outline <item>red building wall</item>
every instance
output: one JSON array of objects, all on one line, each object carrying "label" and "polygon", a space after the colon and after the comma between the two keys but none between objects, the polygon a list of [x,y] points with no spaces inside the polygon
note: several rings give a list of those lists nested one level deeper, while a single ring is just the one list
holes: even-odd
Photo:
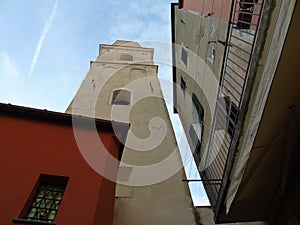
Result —
[{"label": "red building wall", "polygon": [[[1,111],[4,107],[0,105],[0,130],[1,146],[0,169],[0,225],[6,225],[13,224],[13,218],[18,218],[40,175],[45,174],[70,177],[62,199],[55,221],[57,225],[83,225],[112,224],[114,203],[115,183],[102,177],[91,168],[83,158],[78,148],[73,132],[71,118],[63,119],[58,122],[59,114],[56,118],[49,120],[43,116],[43,118],[38,118],[39,111],[28,117],[28,112],[18,115]],[[105,125],[107,128],[100,129],[97,134],[111,154],[117,159],[120,143],[114,139],[115,133]],[[92,135],[92,131],[84,127],[82,128],[75,128],[88,135]],[[117,164],[113,166],[117,168]]]},{"label": "red building wall", "polygon": [[215,0],[180,0],[178,1],[182,1],[181,6],[186,9],[203,14],[203,15],[207,15],[212,12],[214,13],[212,17],[226,21],[230,20],[229,19],[230,12],[232,0],[221,0],[223,1]]},{"label": "red building wall", "polygon": [[[236,4],[236,10],[239,10],[239,3],[236,3],[241,1],[231,0],[179,0],[179,6],[186,9],[199,13],[203,15],[208,15],[209,13],[213,13],[212,16],[214,18],[226,21],[229,21],[231,7],[232,3]],[[260,7],[255,5],[253,11],[255,14],[259,14]],[[252,23],[257,23],[258,18],[259,17],[255,16],[252,19]],[[260,4],[262,4],[262,0],[260,0],[256,1]],[[256,29],[256,28],[251,25],[251,29]],[[237,20],[238,19],[236,15],[235,20]]]}]

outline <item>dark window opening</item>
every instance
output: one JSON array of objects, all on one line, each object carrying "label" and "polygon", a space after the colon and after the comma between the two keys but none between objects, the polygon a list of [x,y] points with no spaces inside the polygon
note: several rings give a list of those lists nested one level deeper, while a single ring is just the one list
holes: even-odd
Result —
[{"label": "dark window opening", "polygon": [[252,19],[252,11],[248,9],[242,9],[239,14],[238,18],[237,27],[240,29],[250,29],[250,27]]},{"label": "dark window opening", "polygon": [[202,124],[198,123],[199,124],[191,124],[189,130],[189,134],[191,139],[192,145],[194,149],[192,149],[194,153],[195,152],[198,156],[200,153],[202,137]]},{"label": "dark window opening", "polygon": [[255,3],[257,3],[257,0],[240,0],[239,5],[241,10],[242,9],[249,9],[253,8]]},{"label": "dark window opening", "polygon": [[199,155],[200,153],[201,144],[202,140],[203,132],[203,125],[204,111],[202,106],[196,95],[193,92],[192,96],[193,108],[194,106],[193,113],[193,117],[194,123],[191,124],[189,129],[189,133],[192,143],[192,144],[195,149],[195,153]]},{"label": "dark window opening", "polygon": [[183,47],[182,48],[181,54],[181,58],[182,62],[186,65],[184,66],[187,66],[188,54],[187,50]]},{"label": "dark window opening", "polygon": [[131,99],[131,92],[127,90],[115,90],[113,93],[112,100],[112,104],[117,105],[130,105]]},{"label": "dark window opening", "polygon": [[254,0],[241,0],[239,4],[240,8],[239,17],[238,15],[237,27],[240,29],[250,29],[253,13],[255,3],[258,1]]},{"label": "dark window opening", "polygon": [[233,136],[236,125],[238,114],[239,110],[236,104],[232,102],[231,101],[231,106],[229,115],[228,132],[228,133],[231,139]]},{"label": "dark window opening", "polygon": [[19,219],[14,219],[13,222],[17,223],[21,222],[22,223],[53,223],[57,214],[69,178],[67,177],[56,176],[48,175],[40,175],[39,179],[32,192],[24,208],[23,209]]},{"label": "dark window opening", "polygon": [[193,92],[192,97],[193,106],[195,107],[195,108],[197,115],[199,123],[200,122],[204,121],[203,120],[204,115],[204,111],[202,105],[201,106],[200,102],[195,94]]},{"label": "dark window opening", "polygon": [[181,77],[181,89],[184,94],[185,94],[186,87],[186,83],[184,79]]}]

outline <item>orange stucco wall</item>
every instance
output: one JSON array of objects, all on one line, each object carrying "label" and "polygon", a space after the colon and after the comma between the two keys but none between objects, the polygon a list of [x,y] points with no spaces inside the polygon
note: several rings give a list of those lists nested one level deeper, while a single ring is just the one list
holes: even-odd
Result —
[{"label": "orange stucco wall", "polygon": [[[114,201],[115,183],[107,180],[103,178],[98,174],[86,163],[78,149],[73,133],[72,126],[68,124],[61,124],[4,115],[0,115],[0,128],[1,145],[0,168],[0,224],[5,225],[13,224],[11,219],[18,218],[33,188],[41,174],[64,176],[70,177],[59,209],[55,221],[57,225],[81,225],[112,224]],[[119,144],[113,140],[113,133],[109,131],[100,131],[98,135],[112,155],[117,157]],[[82,128],[76,128],[89,135],[92,131]]]},{"label": "orange stucco wall", "polygon": [[230,20],[229,19],[230,12],[232,0],[224,0],[220,1],[208,0],[183,0],[182,6],[186,9],[206,15],[209,13],[213,12],[214,13],[212,17],[226,21]]},{"label": "orange stucco wall", "polygon": [[[180,0],[182,8],[184,8],[204,15],[208,15],[209,13],[213,13],[212,16],[214,18],[226,21],[229,21],[231,6],[234,1],[235,3],[235,0]],[[257,5],[254,8],[254,13],[258,14],[260,9]],[[257,16],[253,16],[252,23],[257,23],[258,18]],[[236,10],[240,9],[239,8],[238,3],[236,3]],[[262,0],[258,0],[258,3],[262,3]],[[251,29],[255,29],[256,28],[251,25]],[[236,15],[235,20],[237,20],[238,19]]]}]

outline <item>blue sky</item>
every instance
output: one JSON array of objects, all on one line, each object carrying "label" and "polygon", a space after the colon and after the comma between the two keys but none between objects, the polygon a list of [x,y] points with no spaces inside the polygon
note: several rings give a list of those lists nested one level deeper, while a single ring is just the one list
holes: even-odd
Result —
[{"label": "blue sky", "polygon": [[100,43],[111,44],[117,39],[145,41],[153,40],[170,42],[170,6],[169,1],[124,1],[120,0],[106,1],[91,0],[87,1],[44,0],[40,1],[31,0],[25,1],[9,0],[11,1],[0,1],[0,90],[1,102],[9,102],[15,104],[50,109],[58,111],[64,111],[88,70],[90,61],[95,59],[98,53],[98,47]]},{"label": "blue sky", "polygon": [[[97,57],[100,43],[111,44],[117,40],[132,40],[142,42],[152,41],[170,43],[171,36],[170,0],[133,0],[129,1],[119,0],[89,0],[85,1],[79,0],[29,0],[25,1],[17,0],[0,0],[0,102],[64,112],[79,87],[89,68],[89,62]],[[207,200],[203,196],[199,183],[190,184],[193,193],[196,193],[194,201],[198,204],[207,204]],[[173,121],[179,141],[178,141],[184,151],[188,150],[188,146],[181,132],[179,119],[173,116]],[[160,76],[171,81],[171,71],[169,66],[160,66]],[[198,177],[197,172],[186,165],[187,176],[194,179]]]}]

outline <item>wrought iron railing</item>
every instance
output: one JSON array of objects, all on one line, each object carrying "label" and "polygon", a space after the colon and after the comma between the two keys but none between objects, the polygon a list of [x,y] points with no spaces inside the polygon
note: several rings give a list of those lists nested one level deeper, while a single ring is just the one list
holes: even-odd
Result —
[{"label": "wrought iron railing", "polygon": [[253,1],[249,0],[241,0],[232,2],[230,20],[228,30],[223,63],[222,68],[220,84],[218,92],[218,99],[216,105],[210,142],[209,141],[208,152],[204,166],[205,170],[200,172],[203,180],[214,180],[219,182],[204,184],[206,191],[211,203],[212,207],[215,208],[219,197],[225,169],[228,157],[230,147],[235,130],[236,122],[237,122],[246,85],[254,47],[259,26],[260,18],[263,10],[264,0]]}]

